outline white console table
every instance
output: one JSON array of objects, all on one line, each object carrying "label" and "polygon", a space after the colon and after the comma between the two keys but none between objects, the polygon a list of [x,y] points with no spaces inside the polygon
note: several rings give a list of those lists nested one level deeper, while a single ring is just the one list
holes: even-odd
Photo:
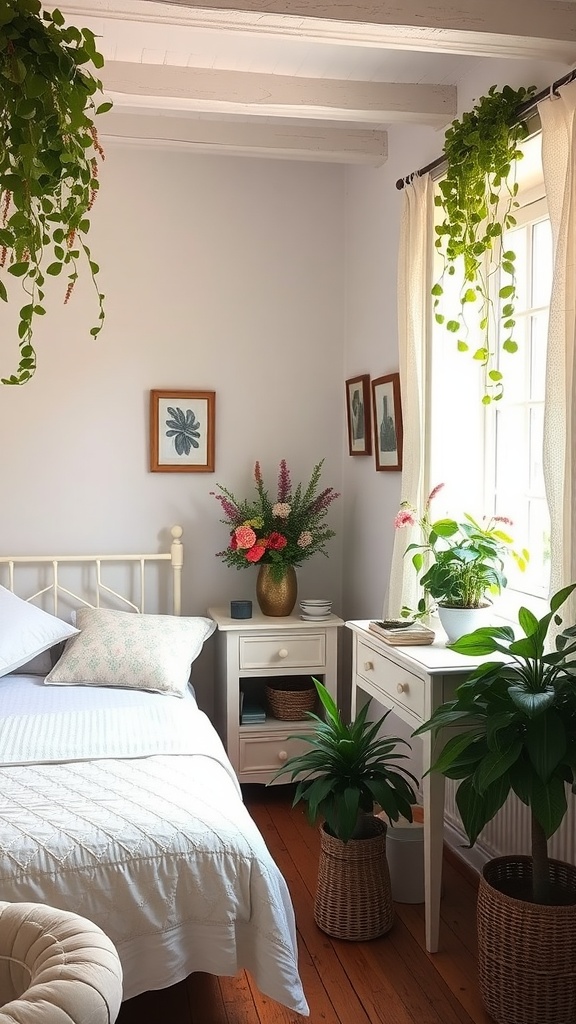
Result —
[{"label": "white console table", "polygon": [[[453,698],[455,689],[478,664],[478,660],[457,654],[447,649],[444,642],[437,638],[432,645],[396,647],[390,645],[369,630],[369,620],[345,622],[353,633],[353,658],[351,704],[352,718],[356,713],[359,690],[372,697],[396,714],[415,729],[430,717],[436,708],[445,701]],[[444,776],[437,772],[423,777],[426,950],[436,952],[439,946],[440,903],[444,830]],[[435,742],[428,731],[423,737],[423,772],[427,772],[443,742],[441,734]]]}]

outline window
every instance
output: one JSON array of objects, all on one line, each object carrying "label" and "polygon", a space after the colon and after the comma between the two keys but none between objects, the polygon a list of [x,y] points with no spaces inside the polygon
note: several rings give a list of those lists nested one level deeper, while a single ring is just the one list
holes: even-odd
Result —
[{"label": "window", "polygon": [[[444,329],[436,325],[431,329],[428,406],[430,415],[427,462],[431,487],[440,482],[448,484],[433,511],[435,515],[449,514],[455,516],[464,511],[476,514],[508,516],[513,522],[512,533],[517,548],[526,547],[531,555],[526,572],[520,572],[513,564],[509,565],[506,603],[519,601],[519,592],[538,598],[547,597],[550,567],[549,539],[550,527],[542,467],[544,395],[548,316],[552,276],[552,237],[540,175],[533,173],[539,157],[531,139],[530,176],[520,186],[516,227],[505,235],[504,246],[516,253],[515,339],[520,348],[512,355],[501,348],[506,335],[496,338],[499,366],[504,376],[504,398],[485,407],[481,403],[483,388],[478,365],[466,354],[459,353]],[[499,282],[493,282],[497,296]]]}]

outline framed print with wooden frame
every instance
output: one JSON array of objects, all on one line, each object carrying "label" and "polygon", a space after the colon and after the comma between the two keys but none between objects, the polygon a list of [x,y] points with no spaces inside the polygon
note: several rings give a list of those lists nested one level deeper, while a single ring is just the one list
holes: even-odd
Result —
[{"label": "framed print with wooden frame", "polygon": [[346,380],[346,400],[349,454],[352,456],[357,455],[370,455],[372,450],[371,433],[370,398],[370,376],[366,374]]},{"label": "framed print with wooden frame", "polygon": [[402,469],[402,450],[403,436],[400,385],[399,373],[394,373],[375,379],[371,381],[372,395],[372,408],[374,435],[374,443],[375,465],[377,471],[397,471]]},{"label": "framed print with wooden frame", "polygon": [[214,472],[215,454],[215,391],[169,390],[151,390],[150,395],[150,472]]}]

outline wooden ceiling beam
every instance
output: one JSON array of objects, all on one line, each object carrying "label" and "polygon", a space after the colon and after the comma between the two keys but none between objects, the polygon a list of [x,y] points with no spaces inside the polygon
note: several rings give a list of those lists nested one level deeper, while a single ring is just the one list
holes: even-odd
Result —
[{"label": "wooden ceiling beam", "polygon": [[320,161],[348,164],[362,164],[378,167],[387,159],[387,132],[358,129],[349,130],[315,125],[309,127],[232,122],[220,120],[197,120],[164,115],[132,114],[112,111],[103,115],[99,127],[102,140],[115,139],[130,143],[156,144],[165,147],[192,147],[199,151],[263,157]]},{"label": "wooden ceiling beam", "polygon": [[364,82],[335,80],[163,65],[112,61],[108,60],[102,72],[103,86],[118,106],[133,106],[170,109],[187,109],[203,112],[222,112],[265,116],[348,121],[376,125],[400,121],[443,127],[456,116],[456,88],[451,86]]},{"label": "wooden ceiling beam", "polygon": [[151,22],[274,36],[281,38],[295,37],[304,41],[316,41],[404,50],[434,51],[474,56],[560,61],[570,65],[576,61],[576,12],[573,0],[474,0],[373,0],[263,0],[202,0],[198,4],[185,0],[61,0],[57,3],[46,0],[45,7],[58,6],[64,14]]}]

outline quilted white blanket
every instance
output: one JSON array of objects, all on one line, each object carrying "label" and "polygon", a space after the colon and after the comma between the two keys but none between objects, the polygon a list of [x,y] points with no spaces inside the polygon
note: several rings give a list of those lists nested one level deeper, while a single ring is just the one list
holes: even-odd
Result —
[{"label": "quilted white blanket", "polygon": [[[158,739],[158,753],[119,755],[117,730],[100,738],[106,753],[95,754],[89,742],[91,760],[86,760],[87,721],[77,750],[72,742],[73,722],[83,710],[71,704],[68,723],[65,712],[50,714],[40,741],[36,707],[27,707],[34,746],[40,744],[43,762],[32,765],[25,724],[8,699],[13,677],[0,679],[0,895],[4,900],[41,902],[82,915],[100,926],[117,946],[124,973],[124,999],[150,989],[168,987],[194,971],[233,976],[241,968],[249,969],[262,992],[301,1014],[309,1013],[297,969],[297,946],[293,912],[287,886],[242,802],[234,773],[215,730],[193,700],[175,701],[164,695],[152,695],[163,717],[171,704],[179,724],[174,726],[180,744],[188,731],[188,752],[165,753],[163,748],[172,738]],[[78,687],[65,689],[68,703],[71,690],[100,695],[104,708],[112,690]],[[17,683],[29,697],[34,681],[18,675]],[[142,702],[135,701],[133,722],[142,719]],[[62,741],[67,751],[64,761],[56,748]],[[43,686],[34,699],[50,689]],[[3,706],[11,712],[2,720]]]}]

